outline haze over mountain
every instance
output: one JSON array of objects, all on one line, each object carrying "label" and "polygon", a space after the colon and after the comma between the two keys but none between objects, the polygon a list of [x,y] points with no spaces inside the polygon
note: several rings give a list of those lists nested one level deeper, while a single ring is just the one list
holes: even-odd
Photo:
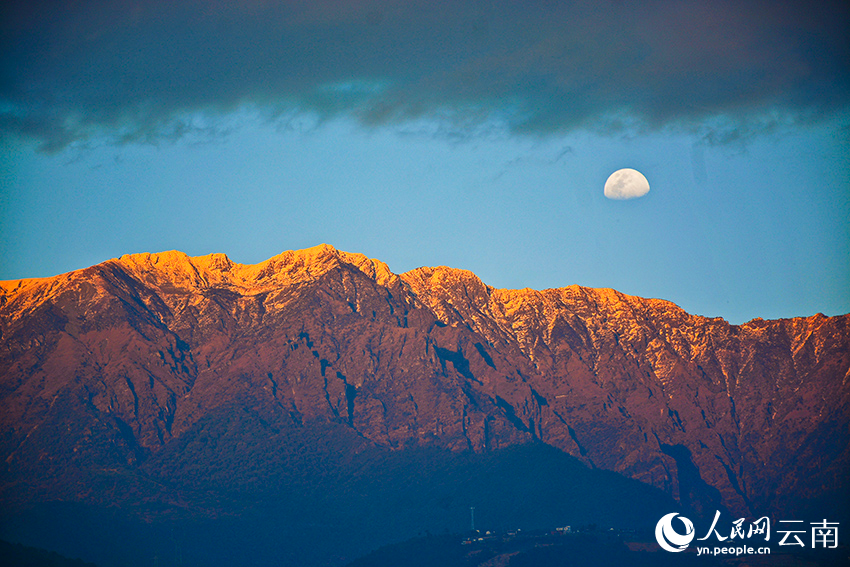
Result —
[{"label": "haze over mountain", "polygon": [[[395,274],[381,261],[323,246],[281,254],[257,265],[239,265],[220,253],[192,258],[180,252],[129,255],[57,277],[0,282],[0,455],[3,459],[0,500],[8,512],[2,535],[50,548],[81,546],[44,531],[44,526],[102,526],[133,521],[176,550],[192,539],[174,535],[174,526],[222,525],[265,526],[270,540],[319,542],[330,527],[346,533],[321,549],[300,550],[292,562],[332,564],[426,528],[463,529],[469,505],[487,501],[481,513],[494,525],[581,521],[647,526],[675,506],[708,516],[721,509],[727,516],[846,517],[850,434],[850,315],[747,322],[742,325],[691,315],[669,302],[577,286],[539,291],[493,289],[469,271],[436,266]],[[88,555],[85,560],[120,561]],[[203,557],[202,545],[188,552]]]}]

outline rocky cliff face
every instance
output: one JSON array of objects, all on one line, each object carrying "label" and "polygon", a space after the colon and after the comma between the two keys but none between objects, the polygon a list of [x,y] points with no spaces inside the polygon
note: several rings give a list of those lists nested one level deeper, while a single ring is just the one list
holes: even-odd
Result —
[{"label": "rocky cliff face", "polygon": [[[242,462],[259,460],[309,475],[333,465],[311,462],[311,443],[327,444],[331,453],[357,453],[376,446],[399,451],[428,447],[478,453],[539,441],[576,457],[589,467],[612,470],[664,490],[685,505],[708,512],[723,506],[735,514],[792,513],[817,504],[820,515],[846,502],[850,441],[850,316],[751,321],[743,325],[690,315],[670,302],[575,286],[541,291],[493,289],[469,272],[439,266],[394,275],[384,263],[324,246],[283,254],[257,265],[239,265],[220,254],[192,258],[178,252],[130,255],[54,278],[2,282],[0,308],[0,455],[3,459],[2,496],[5,501],[44,499],[108,500],[119,497],[109,488],[128,471],[145,471],[132,494],[150,497],[170,475],[180,474],[201,489],[228,465],[215,447],[220,445]],[[275,442],[254,438],[235,416],[242,411],[282,432]],[[275,462],[276,447],[288,443],[288,461]],[[303,438],[303,431],[332,431],[338,433]],[[264,483],[260,472],[244,482]]]}]

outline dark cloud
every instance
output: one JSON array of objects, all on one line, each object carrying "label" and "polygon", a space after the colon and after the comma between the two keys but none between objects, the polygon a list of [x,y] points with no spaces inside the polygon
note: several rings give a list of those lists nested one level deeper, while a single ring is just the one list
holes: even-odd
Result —
[{"label": "dark cloud", "polygon": [[544,134],[578,128],[657,128],[671,125],[692,128],[723,118],[727,131],[705,134],[708,142],[747,133],[778,120],[811,120],[846,107],[850,98],[850,20],[847,2],[711,1],[627,2],[404,1],[141,1],[67,1],[4,2],[0,31],[0,132],[36,138],[46,150],[58,150],[72,142],[105,135],[120,141],[152,140],[193,130],[189,115],[221,115],[246,104],[272,114],[306,110],[324,118],[348,113],[368,126],[433,116],[465,128],[493,118],[503,121],[512,131]]}]

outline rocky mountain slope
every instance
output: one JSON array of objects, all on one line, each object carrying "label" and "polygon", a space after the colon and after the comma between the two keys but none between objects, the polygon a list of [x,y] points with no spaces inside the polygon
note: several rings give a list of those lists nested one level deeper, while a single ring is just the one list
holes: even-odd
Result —
[{"label": "rocky mountain slope", "polygon": [[[0,455],[2,459],[2,500],[9,506],[36,501],[134,502],[178,498],[166,486],[175,476],[199,492],[219,487],[263,489],[329,474],[335,465],[316,456],[431,450],[483,454],[516,445],[541,442],[575,457],[591,469],[610,470],[660,489],[695,511],[727,510],[733,514],[839,514],[846,511],[850,436],[850,315],[750,322],[743,325],[688,314],[670,302],[575,286],[541,291],[493,289],[467,270],[423,267],[397,276],[382,262],[325,246],[286,252],[258,265],[237,265],[220,253],[194,258],[179,252],[130,255],[52,278],[0,282]],[[269,471],[286,469],[288,476],[269,478]],[[230,474],[234,460],[244,469],[239,475]],[[251,422],[266,433],[252,435]]]}]

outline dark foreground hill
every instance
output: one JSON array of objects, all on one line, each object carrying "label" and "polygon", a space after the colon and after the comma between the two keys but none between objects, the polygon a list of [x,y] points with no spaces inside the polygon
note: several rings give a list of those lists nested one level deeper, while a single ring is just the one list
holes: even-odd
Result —
[{"label": "dark foreground hill", "polygon": [[0,470],[1,536],[107,565],[134,564],[341,564],[380,545],[425,532],[460,531],[468,526],[470,505],[488,528],[539,527],[582,522],[617,527],[651,527],[661,515],[678,509],[709,516],[719,509],[729,518],[756,514],[800,520],[847,517],[847,470],[850,453],[850,316],[750,322],[740,326],[688,314],[671,303],[576,286],[546,291],[493,289],[467,271],[425,267],[397,276],[379,261],[322,246],[281,255],[254,266],[234,264],[223,254],[192,258],[177,252],[127,256],[54,278],[5,282],[0,285]]},{"label": "dark foreground hill", "polygon": [[551,531],[480,533],[478,538],[456,534],[429,535],[382,547],[350,563],[347,567],[620,567],[833,567],[848,564],[850,551],[847,547],[811,550],[779,548],[765,555],[700,555],[693,550],[683,553],[670,553],[651,549],[653,536],[649,533],[639,534],[614,530],[602,530],[594,526],[586,526],[573,533]]},{"label": "dark foreground hill", "polygon": [[7,567],[97,567],[96,565],[85,562],[79,559],[69,559],[58,554],[40,549],[23,546],[19,544],[13,544],[0,540],[0,566]]}]

